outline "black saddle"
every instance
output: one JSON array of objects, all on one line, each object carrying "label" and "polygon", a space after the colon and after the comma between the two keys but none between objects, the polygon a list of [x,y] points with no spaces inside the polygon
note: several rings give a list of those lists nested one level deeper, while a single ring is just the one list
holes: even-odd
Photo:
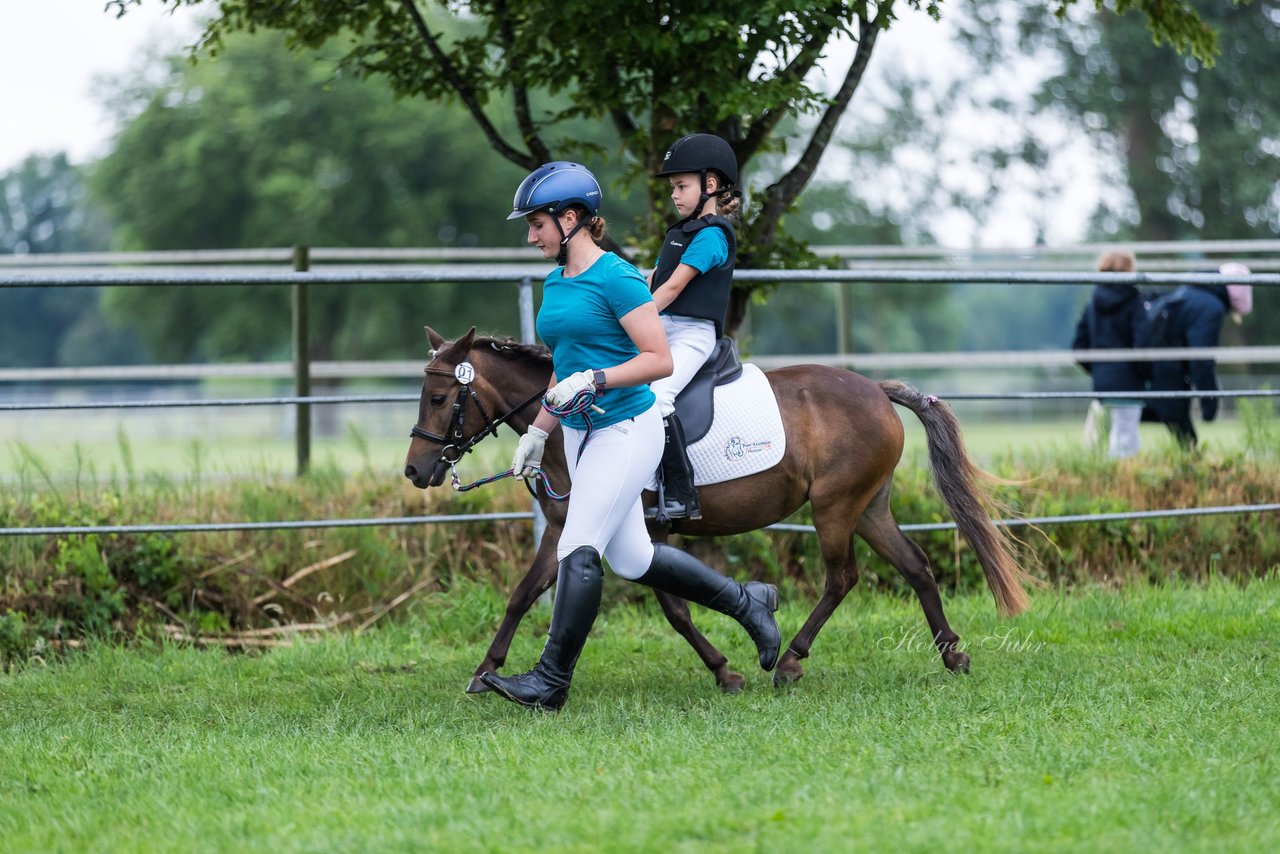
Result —
[{"label": "black saddle", "polygon": [[729,383],[739,378],[743,369],[739,360],[735,340],[726,336],[719,339],[711,355],[677,397],[675,403],[675,413],[679,418],[685,435],[686,445],[691,445],[705,436],[709,430],[714,419],[714,388],[719,385]]}]

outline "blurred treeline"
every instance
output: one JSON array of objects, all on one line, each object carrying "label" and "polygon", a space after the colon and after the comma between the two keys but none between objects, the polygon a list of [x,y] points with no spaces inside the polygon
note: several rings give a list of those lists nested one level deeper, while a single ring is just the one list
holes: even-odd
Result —
[{"label": "blurred treeline", "polygon": [[[1044,234],[1072,176],[1051,179],[1066,143],[1087,139],[1109,186],[1091,220],[1090,241],[1280,237],[1279,171],[1280,81],[1269,69],[1280,35],[1280,8],[1274,0],[1210,9],[1204,16],[1220,30],[1221,55],[1212,70],[1154,43],[1140,19],[1104,13],[1073,22],[998,0],[951,12],[973,68],[943,93],[929,90],[929,81],[892,72],[887,85],[865,94],[856,128],[841,133],[840,168],[828,168],[783,223],[792,238],[816,244],[932,244],[944,239],[948,216],[986,223],[1014,194],[1034,200],[1029,215]],[[334,52],[295,53],[274,33],[230,38],[216,59],[176,57],[113,84],[120,131],[102,160],[79,167],[62,156],[34,157],[0,177],[0,253],[279,247],[297,244],[331,247],[519,247],[524,230],[504,219],[521,171],[494,153],[461,106],[395,98],[382,85],[335,72]],[[0,291],[0,364],[9,366],[288,358],[288,294],[283,288]],[[932,286],[860,286],[854,296],[854,350],[1021,349],[1066,346],[1087,288],[943,288]],[[452,333],[474,323],[489,332],[517,333],[515,297],[490,285],[320,288],[312,298],[317,359],[413,358],[422,355],[424,323]],[[757,352],[830,352],[836,341],[830,288],[775,294],[752,311],[773,313],[768,329],[753,332]],[[605,184],[612,237],[628,247],[652,238],[639,232],[644,188],[626,186],[610,128],[586,124],[573,130]],[[1280,342],[1279,293],[1259,292],[1255,312],[1227,343]],[[1019,99],[1007,94],[1010,68],[1029,57],[1055,71]],[[981,144],[951,145],[956,126],[1011,126]],[[767,157],[747,188],[769,181]],[[1041,131],[1050,118],[1059,136]]]}]

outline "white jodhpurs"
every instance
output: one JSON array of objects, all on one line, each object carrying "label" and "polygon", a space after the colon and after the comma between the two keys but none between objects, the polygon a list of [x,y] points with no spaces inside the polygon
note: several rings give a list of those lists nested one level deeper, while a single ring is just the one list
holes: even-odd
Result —
[{"label": "white jodhpurs", "polygon": [[592,432],[580,459],[576,455],[587,433],[561,424],[565,453],[571,478],[571,490],[566,522],[558,543],[557,556],[561,560],[581,546],[590,546],[603,555],[614,574],[633,580],[643,575],[652,563],[653,547],[645,526],[641,501],[642,489],[660,463],[665,439],[664,428],[658,406],[654,405],[640,415]]},{"label": "white jodhpurs", "polygon": [[672,375],[649,384],[655,394],[660,414],[664,418],[674,412],[676,398],[711,355],[716,345],[715,327],[712,321],[681,316],[661,315],[673,361]]},{"label": "white jodhpurs", "polygon": [[1132,457],[1140,451],[1140,441],[1139,426],[1142,409],[1141,405],[1111,405],[1106,408],[1110,416],[1109,457],[1118,459]]}]

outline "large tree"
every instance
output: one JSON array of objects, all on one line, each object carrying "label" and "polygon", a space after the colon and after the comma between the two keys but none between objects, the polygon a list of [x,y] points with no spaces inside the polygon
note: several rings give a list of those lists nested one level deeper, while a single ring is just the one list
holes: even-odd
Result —
[{"label": "large tree", "polygon": [[[712,131],[730,140],[744,169],[760,152],[783,147],[775,132],[785,117],[813,114],[805,136],[786,145],[796,155],[755,194],[739,261],[744,267],[796,263],[796,245],[779,232],[782,219],[808,185],[865,72],[878,38],[904,6],[938,16],[937,0],[823,2],[711,0],[688,7],[655,0],[617,0],[606,5],[580,0],[368,0],[354,4],[319,0],[161,0],[170,6],[205,6],[211,13],[202,42],[216,48],[229,33],[260,27],[285,31],[295,47],[316,47],[340,36],[349,47],[343,62],[363,74],[384,76],[397,94],[430,100],[453,99],[464,105],[494,151],[526,171],[555,158],[581,155],[581,142],[561,132],[565,121],[580,119],[611,123],[621,143],[621,155],[635,177],[655,170],[671,141],[688,131]],[[1117,11],[1141,11],[1157,37],[1207,58],[1215,49],[1213,33],[1204,28],[1189,0],[1114,0]],[[851,38],[856,48],[831,93],[817,89],[818,67],[837,40]],[[647,239],[653,242],[669,212],[661,193],[652,191]],[[735,326],[745,309],[744,293],[736,290],[730,325]],[[504,133],[495,113],[500,108],[511,117],[512,133]],[[121,14],[141,0],[110,0]],[[547,93],[565,96],[562,104],[547,108]],[[1075,0],[1055,0],[1059,9]]]},{"label": "large tree", "polygon": [[1280,148],[1275,144],[1280,123],[1280,80],[1274,72],[1280,49],[1280,1],[1257,0],[1247,5],[1223,3],[1206,5],[1205,20],[1218,31],[1226,48],[1212,65],[1159,50],[1142,28],[1129,19],[1106,13],[1084,21],[1026,20],[1024,48],[1052,51],[1062,64],[1062,72],[1046,80],[1040,91],[1040,104],[1079,123],[1122,157],[1137,216],[1134,237],[1150,240],[1272,237],[1280,233]]},{"label": "large tree", "polygon": [[[9,366],[45,366],[57,364],[90,364],[102,361],[135,361],[140,356],[140,348],[132,346],[129,336],[107,328],[101,312],[99,288],[23,288],[0,290],[0,363]],[[87,199],[82,171],[70,163],[64,153],[47,156],[31,156],[0,178],[0,254],[24,256],[41,253],[102,251],[109,248],[109,230],[98,208]]]},{"label": "large tree", "polygon": [[[166,74],[130,74],[117,81],[122,128],[110,153],[95,167],[90,184],[117,224],[117,248],[146,250],[275,247],[292,245],[413,247],[517,244],[520,235],[505,220],[504,204],[522,175],[516,166],[495,163],[463,111],[443,105],[420,106],[398,99],[384,87],[334,72],[333,57],[314,52],[290,53],[277,32],[229,38],[217,60],[193,64],[174,57]],[[156,358],[181,361],[223,358],[282,358],[289,354],[289,293],[281,287],[113,289],[107,299],[113,317],[136,328]],[[378,285],[361,288],[319,287],[312,294],[315,358],[404,358],[422,349],[421,325],[430,322],[448,329],[450,316],[473,317],[491,332],[512,334],[520,330],[513,291],[505,300],[490,285],[449,286]]]},{"label": "large tree", "polygon": [[[1280,236],[1280,153],[1280,80],[1274,72],[1275,57],[1280,53],[1280,2],[1273,0],[1205,5],[1204,21],[1216,31],[1224,48],[1210,63],[1194,57],[1180,57],[1156,45],[1139,21],[1109,13],[1058,18],[1005,0],[985,0],[960,19],[964,40],[980,64],[1003,67],[1018,56],[1034,58],[1038,67],[1057,69],[1037,85],[1023,124],[1048,116],[1093,143],[1097,160],[1116,180],[1119,192],[1103,199],[1093,217],[1091,240],[1275,239]],[[1224,340],[1232,344],[1280,341],[1279,292],[1259,288],[1255,311],[1242,327],[1229,326]],[[991,23],[1001,18],[1016,20],[1016,27],[998,28]],[[1205,259],[1205,270],[1218,262]]]}]

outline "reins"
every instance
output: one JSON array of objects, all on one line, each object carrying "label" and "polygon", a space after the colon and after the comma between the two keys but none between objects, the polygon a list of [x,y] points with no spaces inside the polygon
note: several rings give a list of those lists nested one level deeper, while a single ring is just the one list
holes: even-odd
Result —
[{"label": "reins", "polygon": [[[423,429],[416,424],[411,428],[410,436],[443,445],[439,458],[450,466],[451,486],[455,491],[464,492],[517,474],[514,468],[464,485],[458,475],[456,465],[464,454],[470,452],[485,436],[497,434],[498,427],[509,422],[512,417],[546,394],[544,389],[540,389],[528,398],[496,419],[491,418],[472,387],[476,373],[470,362],[464,361],[451,370],[426,366],[425,373],[452,377],[459,382],[460,388],[453,404],[448,435],[437,434]],[[576,394],[572,400],[561,406],[551,406],[543,399],[542,407],[558,419],[581,413],[587,425],[586,434],[578,450],[578,460],[591,436],[593,428],[587,410],[604,411],[595,405],[596,391],[585,388]],[[465,410],[468,397],[473,401],[484,421],[482,428],[467,440],[464,432]],[[560,494],[553,489],[545,472],[539,467],[534,467],[534,480],[541,482],[547,496],[558,501],[568,500],[570,492]],[[527,479],[525,485],[536,499],[537,493]]]}]

